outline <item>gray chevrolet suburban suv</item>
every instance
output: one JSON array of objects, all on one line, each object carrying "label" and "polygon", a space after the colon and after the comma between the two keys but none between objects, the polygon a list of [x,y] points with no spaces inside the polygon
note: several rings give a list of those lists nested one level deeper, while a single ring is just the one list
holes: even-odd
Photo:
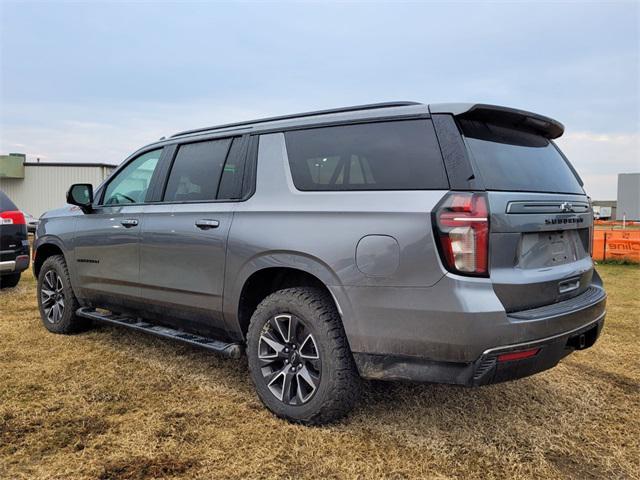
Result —
[{"label": "gray chevrolet suburban suv", "polygon": [[54,333],[72,333],[96,322],[114,324],[193,344],[233,358],[247,354],[250,374],[260,399],[274,414],[299,423],[320,424],[338,419],[355,406],[361,378],[434,382],[476,386],[528,376],[555,366],[566,354],[593,346],[604,323],[606,295],[591,260],[592,210],[578,174],[552,140],[563,134],[564,126],[553,119],[525,111],[482,104],[427,104],[393,102],[292,115],[186,131],[142,148],[125,160],[95,192],[90,184],[73,184],[66,197],[70,206],[45,214],[38,228],[33,264],[43,325]]}]

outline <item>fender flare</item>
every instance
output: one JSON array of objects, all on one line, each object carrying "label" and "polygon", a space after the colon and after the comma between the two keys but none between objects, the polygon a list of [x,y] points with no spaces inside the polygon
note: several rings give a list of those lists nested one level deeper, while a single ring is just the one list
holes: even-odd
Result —
[{"label": "fender flare", "polygon": [[[60,249],[64,254],[66,248],[63,242],[59,237],[52,235],[44,235],[37,238],[33,245],[33,255],[34,259],[38,258],[37,252],[41,248],[46,245],[53,245]],[[66,254],[65,259],[66,261]],[[35,261],[34,266],[35,268]]]},{"label": "fender flare", "polygon": [[238,316],[241,293],[248,279],[254,274],[262,270],[270,268],[288,268],[302,271],[315,277],[325,285],[333,297],[341,316],[348,301],[341,282],[338,276],[331,267],[318,258],[303,252],[293,251],[271,251],[259,254],[246,261],[240,268],[237,274],[232,278],[225,280],[223,299],[223,311],[226,325],[231,335],[242,337],[242,332]]},{"label": "fender flare", "polygon": [[58,236],[47,234],[37,238],[33,245],[33,252],[32,269],[34,276],[37,280],[36,269],[36,261],[39,257],[38,252],[41,248],[47,245],[52,245],[56,247],[61,251],[71,275],[70,274],[72,286],[74,289],[73,280],[75,273],[75,266],[69,257],[68,250],[63,242]]}]

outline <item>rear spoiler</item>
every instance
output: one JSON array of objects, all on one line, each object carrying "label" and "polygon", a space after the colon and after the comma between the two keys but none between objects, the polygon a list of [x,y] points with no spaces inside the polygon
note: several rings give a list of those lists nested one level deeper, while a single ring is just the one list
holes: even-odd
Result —
[{"label": "rear spoiler", "polygon": [[506,107],[482,104],[457,103],[459,104],[441,104],[429,105],[429,110],[431,114],[450,114],[458,118],[481,121],[502,125],[509,126],[516,129],[531,131],[550,139],[554,139],[560,137],[564,132],[564,125],[558,121],[551,118],[530,112]]}]

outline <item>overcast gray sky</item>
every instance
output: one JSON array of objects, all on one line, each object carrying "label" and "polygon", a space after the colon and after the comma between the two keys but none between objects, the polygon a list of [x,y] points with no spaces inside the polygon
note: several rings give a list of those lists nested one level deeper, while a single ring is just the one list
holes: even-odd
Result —
[{"label": "overcast gray sky", "polygon": [[1,74],[0,153],[25,152],[31,160],[118,163],[138,147],[179,130],[258,117],[355,104],[394,100],[413,100],[427,103],[465,101],[501,104],[526,109],[556,118],[566,125],[566,134],[558,142],[583,176],[589,193],[596,199],[615,199],[617,172],[640,172],[640,2],[570,2],[414,3],[188,2],[33,2],[0,0],[0,42]]}]

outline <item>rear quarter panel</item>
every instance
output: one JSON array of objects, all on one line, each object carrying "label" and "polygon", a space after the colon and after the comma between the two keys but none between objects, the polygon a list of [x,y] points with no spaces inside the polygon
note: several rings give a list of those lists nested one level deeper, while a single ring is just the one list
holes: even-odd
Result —
[{"label": "rear quarter panel", "polygon": [[[344,287],[427,287],[435,284],[444,274],[432,236],[430,212],[446,192],[442,191],[302,192],[295,189],[289,170],[284,134],[277,133],[260,136],[256,192],[249,200],[237,204],[228,242],[225,287],[225,316],[231,329],[238,329],[237,312],[240,293],[246,279],[254,272],[267,267],[292,267],[313,274],[329,286],[336,297],[348,302]],[[392,245],[393,241],[367,242],[367,248],[356,264],[356,249],[362,238],[371,235],[384,238],[393,237],[397,243],[397,266],[389,265],[385,249]],[[347,318],[344,329],[349,329]],[[379,244],[381,251],[375,251]]]}]

